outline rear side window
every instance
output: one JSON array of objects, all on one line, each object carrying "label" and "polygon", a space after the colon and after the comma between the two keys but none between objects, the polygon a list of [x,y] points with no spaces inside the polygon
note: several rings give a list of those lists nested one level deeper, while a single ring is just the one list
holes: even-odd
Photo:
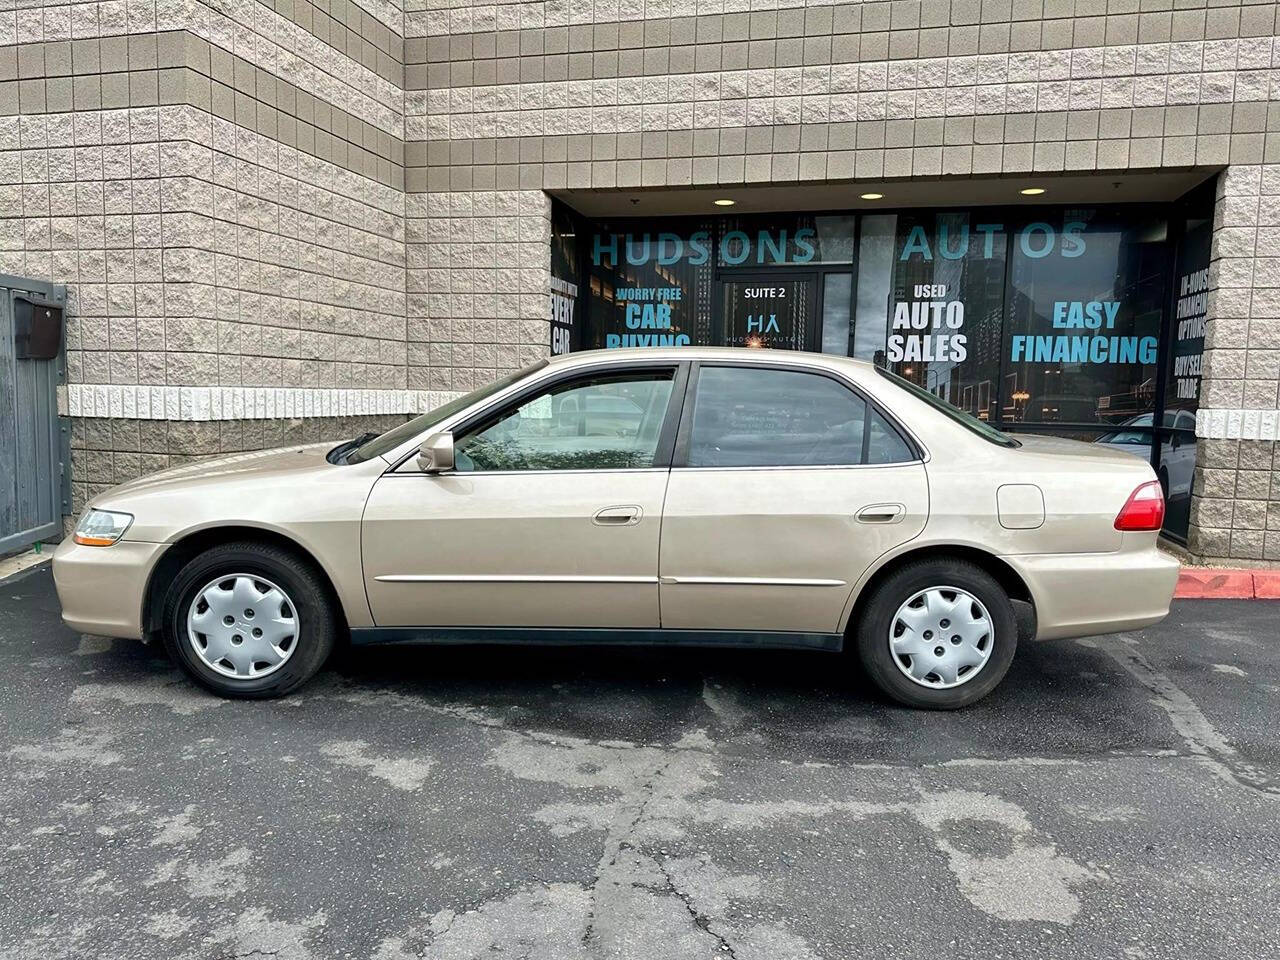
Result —
[{"label": "rear side window", "polygon": [[815,373],[757,367],[704,366],[699,370],[687,458],[689,467],[799,466],[856,465],[867,463],[896,463],[914,459],[910,448],[897,432],[857,394],[834,379]]},{"label": "rear side window", "polygon": [[877,412],[872,409],[869,419],[869,440],[865,462],[871,464],[888,464],[911,461],[915,458],[909,446],[902,436]]}]

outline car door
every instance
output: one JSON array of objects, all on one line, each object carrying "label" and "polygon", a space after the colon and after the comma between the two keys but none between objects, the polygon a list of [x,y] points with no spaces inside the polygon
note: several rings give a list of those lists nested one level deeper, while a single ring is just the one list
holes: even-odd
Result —
[{"label": "car door", "polygon": [[430,626],[463,627],[655,628],[659,625],[657,571],[661,510],[687,369],[679,364],[632,364],[595,365],[546,380],[455,428],[455,470],[439,474],[422,473],[411,461],[379,479],[370,495],[361,525],[366,590],[378,627]]},{"label": "car door", "polygon": [[928,487],[919,452],[886,415],[840,377],[822,369],[793,365],[710,363],[695,364],[682,420],[664,510],[659,570],[663,628],[831,634],[837,631],[854,584],[879,555],[919,534],[928,514]]}]

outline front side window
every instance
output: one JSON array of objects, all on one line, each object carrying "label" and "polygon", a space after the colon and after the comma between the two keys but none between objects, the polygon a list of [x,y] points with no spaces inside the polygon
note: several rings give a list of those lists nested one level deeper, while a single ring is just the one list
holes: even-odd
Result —
[{"label": "front side window", "polygon": [[508,410],[455,442],[455,469],[460,472],[647,468],[654,465],[661,429],[671,395],[675,369],[667,369],[601,375],[560,383]]},{"label": "front side window", "polygon": [[[859,465],[868,462],[899,462],[912,459],[909,447],[859,395],[830,377],[808,372],[764,368],[704,366],[699,372],[687,460],[689,467],[711,467]],[[875,438],[875,460],[869,461],[868,449]],[[896,446],[888,440],[886,432],[897,440]]]},{"label": "front side window", "polygon": [[527,367],[509,374],[491,383],[451,401],[385,432],[361,445],[346,455],[344,462],[352,464],[360,463],[391,452],[401,444],[416,436],[424,435],[435,425],[530,376],[547,365],[548,360],[542,359]]}]

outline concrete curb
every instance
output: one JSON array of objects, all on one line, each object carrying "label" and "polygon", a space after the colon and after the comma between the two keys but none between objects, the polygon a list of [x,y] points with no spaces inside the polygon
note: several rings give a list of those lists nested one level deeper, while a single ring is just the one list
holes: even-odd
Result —
[{"label": "concrete curb", "polygon": [[0,559],[0,582],[4,582],[35,566],[48,561],[52,558],[54,544],[50,544],[48,551],[42,551],[38,553],[33,550],[29,550],[23,553]]},{"label": "concrete curb", "polygon": [[1184,567],[1180,573],[1174,595],[1175,599],[1280,599],[1280,570],[1210,568],[1190,568]]}]

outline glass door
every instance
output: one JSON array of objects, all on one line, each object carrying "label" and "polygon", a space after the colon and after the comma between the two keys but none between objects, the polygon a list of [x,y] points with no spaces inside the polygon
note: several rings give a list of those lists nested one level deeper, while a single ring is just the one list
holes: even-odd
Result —
[{"label": "glass door", "polygon": [[798,350],[813,350],[819,347],[819,333],[815,308],[816,292],[816,277],[810,274],[779,276],[775,274],[756,274],[747,276],[734,276],[720,280],[720,296],[722,336],[719,342],[726,346],[740,346]]}]

